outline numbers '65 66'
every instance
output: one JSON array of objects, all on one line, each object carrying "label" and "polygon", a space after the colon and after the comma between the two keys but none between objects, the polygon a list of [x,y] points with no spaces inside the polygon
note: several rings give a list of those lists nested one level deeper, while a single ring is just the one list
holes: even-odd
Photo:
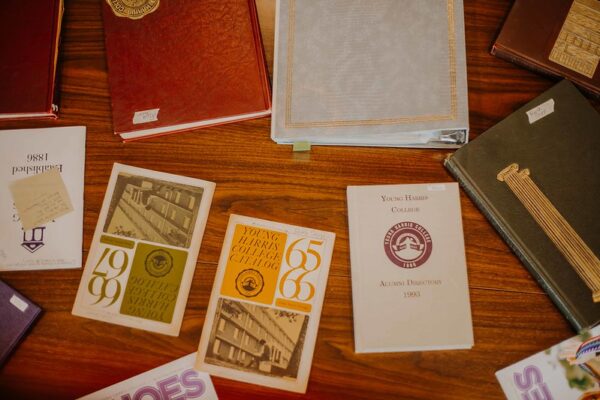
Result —
[{"label": "numbers '65 66'", "polygon": [[[308,301],[312,299],[315,293],[315,288],[312,283],[304,280],[306,276],[320,267],[322,261],[319,250],[323,243],[322,241],[314,240],[309,240],[305,250],[301,248],[301,243],[308,239],[302,238],[291,243],[286,252],[285,257],[286,264],[292,268],[284,274],[281,279],[279,285],[279,291],[284,297],[301,301]],[[298,257],[292,257],[295,253],[300,256],[298,261]],[[313,259],[309,262],[309,258]]]},{"label": "numbers '65 66'", "polygon": [[89,281],[88,286],[89,293],[98,298],[92,305],[98,304],[104,300],[108,300],[104,307],[108,307],[112,305],[118,300],[122,290],[121,284],[117,278],[121,276],[126,271],[129,261],[128,253],[122,250],[114,250],[110,248],[105,248],[92,273],[92,277]]}]

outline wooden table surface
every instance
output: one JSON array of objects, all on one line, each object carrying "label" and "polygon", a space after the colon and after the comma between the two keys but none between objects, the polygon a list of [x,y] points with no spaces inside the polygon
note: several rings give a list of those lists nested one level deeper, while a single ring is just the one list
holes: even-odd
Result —
[{"label": "wooden table surface", "polygon": [[[289,146],[277,145],[270,138],[270,118],[199,130],[125,144],[112,134],[111,117],[101,15],[101,0],[67,0],[60,57],[62,63],[60,119],[56,121],[0,123],[0,129],[87,125],[83,255],[86,259],[113,162],[116,162],[214,181],[217,185],[179,338],[171,337],[72,316],[71,311],[82,270],[65,270],[0,273],[0,278],[43,307],[45,313],[0,373],[0,399],[66,399],[79,397],[161,365],[197,350],[228,217],[233,213],[335,232],[337,236],[306,398],[383,399],[503,399],[494,372],[575,334],[571,327],[463,191],[461,199],[475,342],[472,350],[394,353],[367,355],[354,354],[346,196],[347,185],[392,184],[454,181],[441,164],[448,151],[383,148],[314,147],[309,154],[295,155]],[[553,81],[491,56],[488,51],[513,1],[509,0],[465,0],[465,11],[471,140],[551,86]],[[268,399],[299,398],[304,396],[213,377],[220,399]],[[258,0],[268,62],[273,63],[273,0]]]}]

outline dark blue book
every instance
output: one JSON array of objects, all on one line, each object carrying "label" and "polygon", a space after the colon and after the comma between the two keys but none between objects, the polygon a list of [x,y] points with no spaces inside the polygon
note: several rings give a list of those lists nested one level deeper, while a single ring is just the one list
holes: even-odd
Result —
[{"label": "dark blue book", "polygon": [[40,307],[0,280],[0,367],[4,364],[9,356],[28,331],[29,329],[39,317],[42,311]]}]

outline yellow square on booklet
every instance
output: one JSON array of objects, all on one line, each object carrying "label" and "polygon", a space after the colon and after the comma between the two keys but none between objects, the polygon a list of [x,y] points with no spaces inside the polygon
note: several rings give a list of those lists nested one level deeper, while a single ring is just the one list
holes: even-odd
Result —
[{"label": "yellow square on booklet", "polygon": [[221,295],[267,304],[273,303],[287,237],[286,233],[269,230],[257,227],[240,224],[236,226],[226,266],[225,274],[221,289]]}]

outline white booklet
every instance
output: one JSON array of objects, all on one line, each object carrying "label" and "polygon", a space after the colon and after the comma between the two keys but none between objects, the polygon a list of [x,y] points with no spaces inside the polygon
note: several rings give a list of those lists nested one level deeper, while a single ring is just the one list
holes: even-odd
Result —
[{"label": "white booklet", "polygon": [[216,376],[302,393],[306,391],[335,238],[333,233],[235,215],[231,215],[228,225],[199,346],[196,368]]},{"label": "white booklet", "polygon": [[594,400],[600,398],[600,325],[596,327],[531,356],[497,372],[496,376],[508,400],[527,400],[531,399],[558,400]]},{"label": "white booklet", "polygon": [[[0,271],[31,270],[78,268],[82,267],[82,244],[84,180],[86,128],[82,126],[68,127],[0,131],[0,219]],[[28,230],[23,229],[9,186],[19,180],[41,174],[53,168],[57,169],[64,184],[73,208],[69,213],[49,222]]]},{"label": "white booklet", "polygon": [[110,179],[72,312],[75,315],[174,336],[178,336],[215,187],[212,182],[122,165],[115,163]]},{"label": "white booklet", "polygon": [[201,400],[217,400],[218,398],[209,375],[194,370],[193,365],[196,358],[196,352],[136,376],[106,388],[79,398],[78,400],[166,400],[190,400],[194,399]]},{"label": "white booklet", "polygon": [[359,353],[368,352],[388,352],[472,348],[473,336],[465,255],[458,187],[456,183],[429,184],[366,186],[349,186],[347,190],[354,320],[355,351]]}]

